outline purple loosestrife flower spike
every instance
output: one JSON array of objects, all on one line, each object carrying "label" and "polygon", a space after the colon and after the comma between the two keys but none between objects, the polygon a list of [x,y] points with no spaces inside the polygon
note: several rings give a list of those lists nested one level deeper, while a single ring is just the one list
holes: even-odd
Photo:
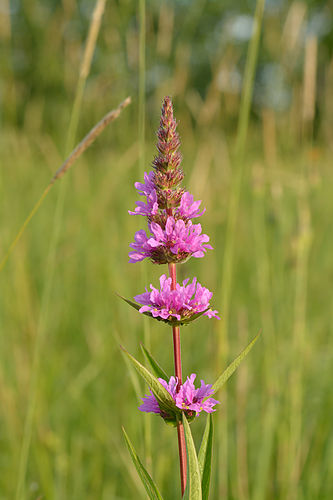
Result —
[{"label": "purple loosestrife flower spike", "polygon": [[[168,382],[160,378],[158,380],[170,394],[174,400],[177,407],[184,411],[188,417],[199,416],[200,412],[203,411],[210,413],[216,411],[213,407],[220,402],[210,397],[209,396],[213,393],[211,384],[206,385],[202,379],[201,382],[201,386],[196,389],[194,385],[196,374],[192,374],[187,379],[184,384],[180,385],[177,393],[178,378],[172,376]],[[139,408],[140,411],[159,414],[164,418],[169,417],[162,412],[154,395],[150,390],[150,394],[142,398],[143,402]]]},{"label": "purple loosestrife flower spike", "polygon": [[[218,402],[210,397],[213,393],[211,385],[206,385],[202,380],[200,388],[195,388],[194,382],[197,375],[193,374],[182,384],[182,373],[179,325],[189,323],[201,315],[219,319],[218,312],[210,307],[212,293],[193,278],[191,284],[187,278],[181,285],[177,283],[176,264],[184,262],[191,257],[202,258],[207,250],[212,248],[207,235],[202,233],[201,224],[193,224],[192,219],[202,216],[206,209],[200,208],[201,201],[195,201],[192,195],[181,186],[184,174],[181,168],[182,157],[179,151],[180,139],[177,130],[177,123],[174,117],[171,99],[167,96],[163,100],[160,124],[157,134],[157,154],[152,163],[153,171],[144,174],[144,182],[134,184],[143,201],[137,201],[134,211],[128,211],[132,215],[140,215],[147,217],[149,233],[142,229],[136,232],[129,255],[131,264],[148,258],[155,264],[168,264],[170,279],[164,273],[160,278],[160,289],[150,286],[151,290],[136,296],[137,305],[126,299],[124,300],[140,312],[169,323],[172,327],[175,374],[169,381],[158,379],[172,397],[177,407],[191,420],[202,411],[209,413],[215,411],[214,407]],[[168,414],[163,406],[162,411],[151,390],[149,395],[144,397],[139,410],[161,415],[166,422],[177,427],[180,464],[181,488],[182,497],[185,490],[187,474],[186,448],[183,424],[176,414]]]},{"label": "purple loosestrife flower spike", "polygon": [[203,315],[213,318],[220,319],[217,311],[210,308],[210,300],[213,294],[209,290],[198,283],[196,278],[193,278],[192,283],[189,284],[189,279],[184,280],[182,285],[177,284],[175,290],[171,290],[171,278],[167,278],[164,273],[160,278],[160,291],[150,284],[151,292],[146,289],[145,293],[135,296],[134,299],[142,306],[139,311],[140,313],[149,312],[155,317],[160,317],[171,321],[174,317],[179,321],[190,318],[195,315],[208,309]]},{"label": "purple loosestrife flower spike", "polygon": [[135,241],[129,246],[133,249],[129,254],[131,264],[149,257],[153,263],[161,264],[182,263],[192,256],[196,258],[203,257],[207,249],[212,249],[207,235],[202,233],[201,224],[193,224],[191,220],[202,215],[206,209],[200,209],[201,200],[195,201],[192,195],[179,186],[183,178],[183,173],[180,167],[181,156],[178,150],[180,143],[179,135],[176,131],[177,125],[173,115],[172,103],[170,97],[165,97],[163,103],[160,124],[157,134],[158,138],[157,148],[158,153],[153,162],[154,171],[144,174],[144,183],[136,182],[135,186],[140,196],[146,197],[146,201],[137,201],[134,211],[128,211],[132,215],[140,215],[148,217],[149,235],[142,229],[135,234]]}]

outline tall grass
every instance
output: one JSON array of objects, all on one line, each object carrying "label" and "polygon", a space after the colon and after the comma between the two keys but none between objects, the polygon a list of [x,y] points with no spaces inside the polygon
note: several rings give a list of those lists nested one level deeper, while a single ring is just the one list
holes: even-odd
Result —
[{"label": "tall grass", "polygon": [[[145,0],[140,0],[139,5],[139,74],[138,97],[138,131],[139,153],[139,168],[138,175],[139,179],[143,179],[143,173],[147,171],[145,150],[145,146],[146,100],[146,25],[146,4]],[[152,445],[151,420],[148,415],[144,415],[144,435],[145,457],[147,466],[152,469]],[[148,318],[144,318],[144,330],[143,341],[149,350],[151,347],[151,336],[150,325]],[[141,288],[147,287],[148,275],[146,268],[143,268],[141,272]],[[136,372],[132,375],[137,377]]]},{"label": "tall grass", "polygon": [[[257,0],[256,9],[253,20],[253,31],[247,55],[240,108],[233,165],[233,173],[229,198],[227,227],[221,278],[223,321],[219,329],[217,355],[217,365],[221,371],[221,365],[226,364],[229,354],[228,332],[229,328],[229,312],[232,289],[235,244],[240,197],[244,168],[246,141],[247,137],[251,104],[259,47],[265,0]],[[227,410],[220,418],[218,453],[219,453],[218,494],[221,498],[228,498],[228,415]],[[225,405],[227,405],[227,393],[225,393]]]},{"label": "tall grass", "polygon": [[[41,304],[37,326],[31,373],[30,391],[26,416],[17,478],[16,499],[20,500],[27,497],[24,491],[30,445],[32,436],[40,373],[40,358],[42,354],[43,338],[46,329],[50,304],[55,268],[55,256],[61,228],[63,215],[64,200],[66,189],[66,181],[60,185],[52,227],[52,232],[47,262],[47,270],[45,278],[45,285],[42,294]],[[97,0],[93,14],[84,54],[80,70],[79,77],[68,131],[66,147],[66,155],[70,152],[73,147],[76,134],[82,101],[85,83],[89,74],[91,62],[96,43],[97,38],[105,5],[105,0]],[[39,201],[43,201],[43,194]]]}]

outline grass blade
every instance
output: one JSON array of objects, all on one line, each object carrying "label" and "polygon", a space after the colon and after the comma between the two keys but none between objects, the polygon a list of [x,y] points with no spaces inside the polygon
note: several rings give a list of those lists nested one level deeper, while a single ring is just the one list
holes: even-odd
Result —
[{"label": "grass blade", "polygon": [[213,443],[213,426],[212,415],[208,413],[207,417],[205,429],[203,436],[202,441],[199,452],[198,457],[199,468],[201,477],[202,497],[203,500],[208,500],[209,494],[209,490],[211,474],[212,453]]},{"label": "grass blade", "polygon": [[258,339],[260,334],[259,332],[257,335],[250,343],[239,355],[227,368],[212,386],[213,393],[212,394],[216,393],[225,383],[228,380],[238,367],[242,361],[252,348]]},{"label": "grass blade", "polygon": [[150,500],[163,500],[163,499],[156,485],[151,477],[143,465],[132,444],[124,428],[122,428],[127,447],[131,456],[133,463],[144,486],[148,495]]},{"label": "grass blade", "polygon": [[151,367],[155,376],[159,378],[161,378],[167,381],[169,381],[169,377],[154,358],[153,357],[145,347],[142,343],[141,345],[141,349],[143,353]]},{"label": "grass blade", "polygon": [[[248,47],[239,115],[235,151],[233,165],[233,175],[231,181],[227,217],[226,242],[223,259],[221,281],[222,285],[221,296],[221,304],[223,304],[223,316],[224,320],[219,326],[217,353],[217,365],[222,364],[228,355],[229,347],[228,330],[231,299],[233,286],[234,265],[238,215],[240,204],[240,198],[246,161],[245,161],[245,149],[248,131],[250,113],[259,49],[265,0],[257,0],[253,21],[253,33]],[[228,479],[227,475],[228,465],[228,413],[224,413],[222,422],[218,426],[217,452],[221,470],[218,479],[218,496],[228,498]]]},{"label": "grass blade", "polygon": [[187,418],[183,412],[182,418],[185,434],[186,441],[187,457],[188,465],[187,482],[186,487],[183,498],[185,500],[202,500],[201,477],[198,460],[194,443],[189,424]]}]

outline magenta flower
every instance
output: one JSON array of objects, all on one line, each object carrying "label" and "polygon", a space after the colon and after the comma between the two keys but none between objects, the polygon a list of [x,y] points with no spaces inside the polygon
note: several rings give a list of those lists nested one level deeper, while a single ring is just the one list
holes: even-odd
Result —
[{"label": "magenta flower", "polygon": [[151,257],[152,251],[152,247],[148,243],[148,238],[144,230],[140,230],[135,233],[134,239],[136,240],[129,246],[134,250],[129,253],[130,260],[128,261],[131,263],[135,263],[140,261],[147,257]]},{"label": "magenta flower", "polygon": [[182,286],[177,283],[175,290],[171,290],[171,286],[172,280],[164,274],[160,278],[160,290],[156,289],[150,284],[151,292],[146,289],[145,293],[135,296],[134,299],[142,306],[139,311],[140,313],[149,312],[154,318],[159,317],[165,320],[171,320],[174,318],[179,321],[191,318],[193,315],[206,311],[202,314],[212,318],[220,319],[217,311],[210,308],[210,300],[213,294],[209,290],[198,283],[196,278],[193,278],[192,283],[188,284],[189,279],[184,280]]},{"label": "magenta flower", "polygon": [[[210,413],[216,411],[213,407],[220,402],[210,397],[213,393],[211,384],[206,385],[202,379],[201,382],[201,387],[196,389],[194,385],[196,374],[191,374],[177,392],[178,379],[172,375],[168,383],[161,378],[157,379],[170,394],[174,400],[177,407],[186,412],[189,416],[193,416],[195,411],[195,416],[199,416],[200,412],[203,411]],[[161,410],[155,397],[150,390],[150,394],[142,398],[143,402],[139,408],[139,411],[156,413],[166,417],[166,415]]]},{"label": "magenta flower", "polygon": [[138,215],[149,216],[156,215],[158,212],[158,207],[156,191],[154,190],[150,195],[146,197],[147,203],[141,201],[137,201],[136,204],[134,211],[129,211],[127,212],[131,215]]},{"label": "magenta flower", "polygon": [[134,215],[138,215],[149,216],[157,214],[159,209],[157,200],[157,196],[154,181],[153,183],[154,172],[150,172],[148,175],[145,171],[144,176],[144,183],[135,182],[135,186],[141,196],[146,196],[146,203],[139,201],[136,202],[136,207],[134,211],[128,211],[129,214]]},{"label": "magenta flower", "polygon": [[180,218],[192,219],[203,215],[206,210],[207,209],[203,209],[200,213],[199,207],[201,203],[201,200],[197,201],[194,201],[193,196],[189,192],[185,192],[181,198],[181,202],[179,208],[175,212],[177,218],[177,214]]},{"label": "magenta flower", "polygon": [[151,192],[155,190],[154,176],[154,172],[150,171],[147,175],[146,171],[144,174],[144,183],[137,182],[135,183],[135,187],[138,191],[140,195],[144,195],[148,196]]},{"label": "magenta flower", "polygon": [[212,249],[211,245],[207,244],[209,237],[205,234],[201,234],[202,229],[200,224],[193,225],[191,221],[185,222],[181,219],[176,221],[174,217],[168,216],[164,230],[159,224],[153,222],[148,225],[151,233],[149,238],[143,229],[135,233],[135,241],[130,246],[134,251],[129,253],[130,261],[128,262],[134,263],[142,260],[148,256],[153,262],[161,264],[172,262],[183,262],[192,256],[198,258],[203,257],[207,249]]}]

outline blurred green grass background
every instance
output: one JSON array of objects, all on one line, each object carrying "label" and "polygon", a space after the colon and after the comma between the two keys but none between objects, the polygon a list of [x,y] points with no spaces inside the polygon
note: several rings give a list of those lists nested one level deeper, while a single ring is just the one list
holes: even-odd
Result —
[{"label": "blurred green grass background", "polygon": [[[331,388],[333,372],[332,335],[332,149],[333,99],[332,16],[328,2],[315,1],[300,2],[266,1],[246,146],[237,220],[231,236],[233,265],[230,286],[224,284],[229,270],[224,251],[231,235],[227,228],[239,165],[235,160],[235,143],[245,62],[255,6],[253,1],[223,2],[203,0],[175,2],[146,2],[145,122],[145,148],[142,143],[143,126],[139,131],[139,49],[140,29],[139,4],[129,1],[107,2],[82,100],[75,143],[104,115],[129,94],[133,102],[51,191],[0,274],[0,500],[15,498],[26,415],[31,393],[34,348],[38,329],[42,329],[36,399],[23,499],[109,499],[146,498],[121,437],[123,424],[167,500],[180,497],[176,432],[152,416],[151,436],[143,415],[137,411],[138,395],[148,391],[128,370],[118,348],[119,341],[140,359],[139,343],[146,337],[156,358],[172,374],[172,340],[168,327],[145,321],[115,296],[115,292],[131,298],[166,270],[147,263],[128,265],[128,245],[144,220],[127,215],[137,198],[133,183],[143,177],[142,158],[146,172],[150,169],[163,95],[172,95],[181,138],[186,187],[208,208],[201,222],[215,249],[203,259],[193,259],[179,267],[179,279],[194,275],[214,293],[214,305],[222,314],[222,322],[204,319],[182,330],[183,374],[197,373],[209,383],[262,327],[262,337],[220,397],[222,404],[215,416],[216,434],[211,499],[331,499],[333,495],[333,397]],[[68,151],[68,128],[94,2],[71,0],[67,2],[3,0],[0,4],[0,124],[1,257]],[[56,243],[50,248],[59,196],[64,202]],[[198,445],[204,418],[191,425]],[[42,304],[48,286],[49,303]]]}]

